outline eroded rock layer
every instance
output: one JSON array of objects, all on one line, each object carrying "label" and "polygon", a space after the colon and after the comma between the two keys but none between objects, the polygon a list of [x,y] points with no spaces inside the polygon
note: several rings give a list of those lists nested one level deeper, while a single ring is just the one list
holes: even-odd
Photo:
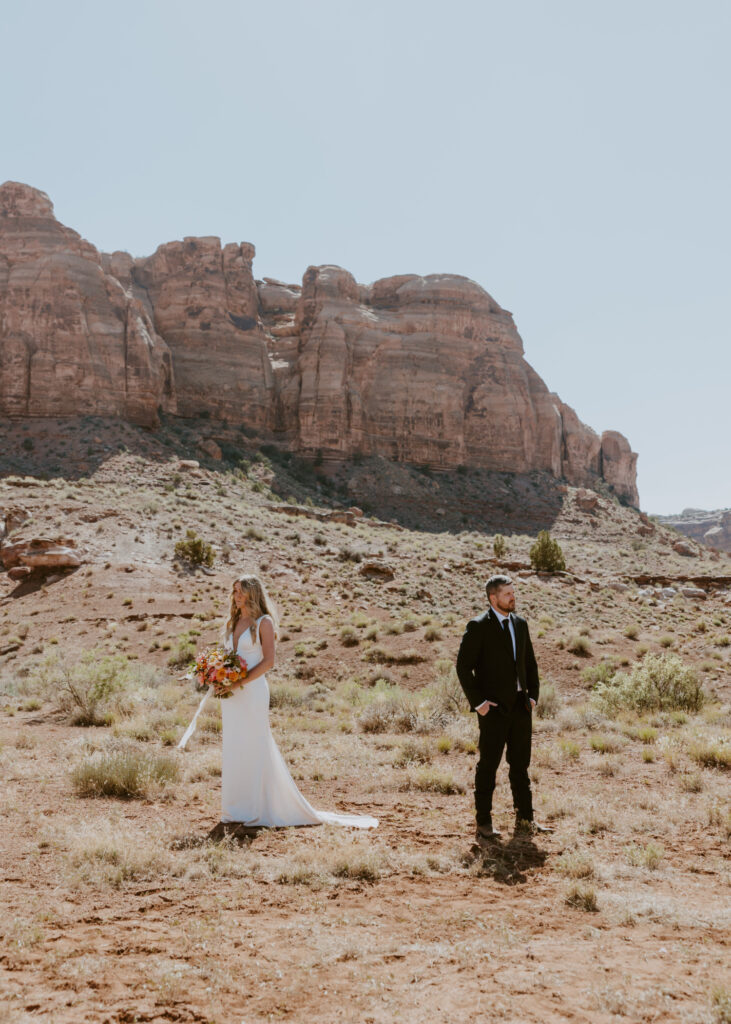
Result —
[{"label": "eroded rock layer", "polygon": [[524,359],[522,341],[510,314],[474,281],[456,275],[398,276],[360,286],[348,272],[336,266],[309,267],[300,286],[252,276],[253,246],[247,243],[222,246],[218,238],[188,238],[163,245],[149,258],[135,259],[125,253],[102,254],[55,219],[49,197],[22,184],[8,183],[0,187],[0,414],[12,416],[111,411],[139,423],[154,424],[158,408],[238,423],[295,451],[337,461],[362,453],[444,469],[467,466],[517,472],[543,470],[582,486],[605,481],[624,499],[637,505],[636,458],[624,436],[612,431],[597,436],[547,386]]}]

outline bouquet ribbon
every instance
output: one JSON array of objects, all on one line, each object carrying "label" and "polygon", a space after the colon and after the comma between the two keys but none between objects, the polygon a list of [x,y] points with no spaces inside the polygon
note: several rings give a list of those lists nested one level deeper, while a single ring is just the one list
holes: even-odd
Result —
[{"label": "bouquet ribbon", "polygon": [[185,749],[187,742],[195,732],[199,716],[208,698],[213,692],[213,686],[209,685],[201,700],[192,720],[186,730],[178,744],[176,749]]}]

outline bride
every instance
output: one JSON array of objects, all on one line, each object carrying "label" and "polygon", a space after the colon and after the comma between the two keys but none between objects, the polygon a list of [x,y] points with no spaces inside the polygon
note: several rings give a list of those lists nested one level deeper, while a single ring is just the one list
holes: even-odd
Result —
[{"label": "bride", "polygon": [[233,582],[229,617],[226,627],[226,647],[237,652],[247,665],[247,677],[235,686],[233,695],[221,702],[223,742],[222,765],[222,821],[272,827],[329,823],[362,828],[377,827],[378,821],[373,817],[339,814],[315,810],[301,794],[291,776],[271,733],[269,722],[269,691],[266,674],[275,664],[276,613],[261,581],[256,575],[242,575]]}]

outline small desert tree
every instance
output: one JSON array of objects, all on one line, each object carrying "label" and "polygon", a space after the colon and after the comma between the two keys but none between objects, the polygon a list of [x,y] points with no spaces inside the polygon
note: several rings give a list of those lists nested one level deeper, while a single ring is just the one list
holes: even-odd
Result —
[{"label": "small desert tree", "polygon": [[500,534],[496,534],[493,541],[493,548],[494,556],[499,559],[503,557],[506,551],[507,545],[504,536]]},{"label": "small desert tree", "polygon": [[530,550],[530,561],[533,568],[539,571],[563,571],[565,567],[565,560],[560,546],[557,541],[552,539],[548,531],[540,531],[536,541]]},{"label": "small desert tree", "polygon": [[212,566],[214,559],[214,552],[211,544],[198,537],[194,530],[187,529],[185,539],[177,542],[175,546],[175,555],[179,558],[188,562],[194,566],[199,565]]}]

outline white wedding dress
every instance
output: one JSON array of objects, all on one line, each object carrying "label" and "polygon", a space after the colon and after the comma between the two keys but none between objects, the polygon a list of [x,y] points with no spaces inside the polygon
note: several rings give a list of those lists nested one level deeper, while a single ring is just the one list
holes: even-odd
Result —
[{"label": "white wedding dress", "polygon": [[[361,828],[374,828],[379,822],[373,817],[332,813],[315,810],[301,794],[291,776],[271,733],[269,721],[269,690],[265,674],[237,689],[232,696],[221,701],[223,742],[222,757],[222,821],[242,823],[248,826],[266,826],[270,827],[331,824]],[[236,651],[246,662],[248,669],[252,669],[264,658],[259,636],[260,618],[256,624],[256,643],[249,628],[240,637]],[[232,636],[228,635],[226,645],[230,650],[233,646]]]}]

